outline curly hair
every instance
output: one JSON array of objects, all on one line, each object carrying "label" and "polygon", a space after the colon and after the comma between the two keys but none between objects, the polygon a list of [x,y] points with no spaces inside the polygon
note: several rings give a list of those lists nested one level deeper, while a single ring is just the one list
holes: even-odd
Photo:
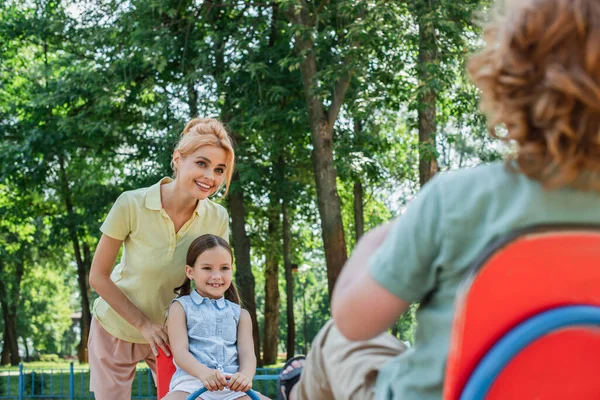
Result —
[{"label": "curly hair", "polygon": [[507,161],[507,165],[531,178],[539,181],[548,189],[569,186],[580,189],[600,191],[600,0],[523,0],[510,3],[506,17],[491,24],[485,29],[487,45],[481,53],[472,57],[468,64],[468,71],[473,81],[482,91],[481,107],[488,114],[490,130],[493,136],[499,137],[493,127],[504,124],[508,133],[501,139],[516,143],[516,150]]}]

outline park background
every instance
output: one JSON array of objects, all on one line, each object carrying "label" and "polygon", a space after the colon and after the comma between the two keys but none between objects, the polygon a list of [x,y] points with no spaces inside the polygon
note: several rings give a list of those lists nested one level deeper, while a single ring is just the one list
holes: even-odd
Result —
[{"label": "park background", "polygon": [[[236,143],[237,165],[229,195],[217,201],[228,209],[236,265],[235,276],[242,298],[255,323],[255,349],[260,365],[275,365],[288,354],[305,352],[319,328],[329,317],[329,293],[342,266],[362,233],[402,213],[403,207],[436,172],[470,166],[499,159],[502,148],[490,138],[478,105],[478,92],[465,75],[466,60],[483,43],[481,26],[492,4],[482,0],[7,0],[0,5],[0,280],[2,365],[39,361],[49,366],[73,359],[85,364],[91,305],[97,296],[89,287],[88,274],[103,219],[120,192],[150,185],[172,173],[169,163],[175,143],[186,122],[193,117],[215,117],[226,123]],[[414,329],[414,307],[390,331],[410,343]]]}]

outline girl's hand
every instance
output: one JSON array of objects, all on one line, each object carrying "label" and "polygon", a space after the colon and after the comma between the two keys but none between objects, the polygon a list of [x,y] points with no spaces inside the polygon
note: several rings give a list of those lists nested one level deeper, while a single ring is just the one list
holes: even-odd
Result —
[{"label": "girl's hand", "polygon": [[207,373],[200,376],[200,379],[205,388],[209,391],[215,391],[222,390],[227,386],[227,381],[225,377],[221,371],[209,369]]},{"label": "girl's hand", "polygon": [[251,389],[253,384],[252,380],[242,374],[238,372],[233,375],[229,379],[227,386],[230,390],[240,392],[245,392]]},{"label": "girl's hand", "polygon": [[148,320],[144,325],[141,326],[140,331],[142,335],[148,342],[155,356],[159,355],[158,354],[158,348],[161,348],[166,355],[170,357],[170,352],[168,346],[169,342],[166,327],[167,326],[155,324]]}]

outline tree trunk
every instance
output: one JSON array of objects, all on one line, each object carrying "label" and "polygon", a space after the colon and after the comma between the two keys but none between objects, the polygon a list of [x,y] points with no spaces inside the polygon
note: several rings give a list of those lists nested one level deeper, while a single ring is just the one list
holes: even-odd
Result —
[{"label": "tree trunk", "polygon": [[294,292],[290,245],[291,237],[289,218],[286,201],[284,197],[282,204],[282,214],[283,220],[282,224],[283,248],[283,253],[285,272],[286,296],[287,337],[286,348],[286,357],[291,358],[295,353],[295,329],[294,306]]},{"label": "tree trunk", "polygon": [[27,338],[23,337],[21,337],[25,351],[25,360],[26,362],[30,362],[31,360],[31,356],[28,344],[27,343]]},{"label": "tree trunk", "polygon": [[[435,77],[430,72],[429,65],[437,63],[438,59],[437,43],[435,29],[432,18],[427,19],[417,16],[419,25],[419,63],[418,67],[419,81],[419,85],[422,89],[419,96],[418,115],[419,143],[419,179],[421,187],[434,176],[438,168],[436,158],[436,93],[431,84],[431,80]],[[430,4],[424,7],[431,7]]]},{"label": "tree trunk", "polygon": [[198,93],[195,87],[195,82],[193,81],[188,81],[187,85],[188,95],[188,105],[190,110],[190,114],[191,118],[197,118],[198,116]]},{"label": "tree trunk", "polygon": [[[317,191],[317,196],[326,260],[329,292],[330,296],[341,269],[347,260],[346,245],[341,215],[341,203],[338,195],[336,178],[337,173],[334,167],[333,156],[333,127],[349,85],[351,73],[344,74],[337,83],[335,88],[331,107],[326,112],[320,98],[313,93],[313,87],[316,80],[317,72],[316,58],[312,39],[304,37],[298,33],[295,37],[295,45],[296,53],[302,56],[301,65],[301,73],[308,110],[313,148],[312,159]],[[304,7],[298,18],[297,23],[306,25],[308,18],[307,11]]]},{"label": "tree trunk", "polygon": [[2,352],[0,358],[0,365],[5,366],[10,364],[10,351],[9,340],[10,334],[8,331],[8,325],[6,324],[6,320],[4,312],[4,304],[2,304],[4,325],[3,342],[3,347]]},{"label": "tree trunk", "polygon": [[263,360],[264,364],[274,364],[277,360],[277,355],[279,332],[279,312],[280,298],[278,281],[279,273],[279,260],[276,243],[279,243],[277,231],[279,220],[279,215],[278,211],[275,207],[276,202],[272,197],[268,218],[268,226],[267,247],[265,267],[265,300],[264,323],[263,350]]},{"label": "tree trunk", "polygon": [[[23,260],[23,254],[15,264],[14,284],[12,288],[8,287],[4,281],[0,279],[0,304],[2,309],[4,325],[5,326],[3,352],[0,361],[3,366],[9,363],[14,366],[18,365],[21,360],[18,352],[17,317],[17,306],[20,301],[20,295],[21,283],[24,272],[25,264]],[[0,260],[0,272],[5,273],[3,260]]]},{"label": "tree trunk", "polygon": [[88,361],[87,346],[91,323],[91,313],[88,292],[88,275],[90,267],[87,261],[82,259],[82,262],[77,262],[78,284],[81,296],[81,305],[82,313],[80,321],[80,328],[81,332],[80,337],[80,342],[77,347],[78,357],[80,363],[87,363]]},{"label": "tree trunk", "polygon": [[361,182],[357,179],[354,184],[354,190],[353,188],[354,198],[354,212],[355,230],[355,234],[356,244],[359,240],[364,233],[364,216],[363,193],[363,187]]},{"label": "tree trunk", "polygon": [[[353,204],[355,228],[355,242],[358,243],[359,239],[364,233],[364,215],[363,192],[363,187],[359,176],[355,176],[354,181],[354,185],[353,192],[354,196],[353,200]],[[357,139],[362,133],[362,121],[357,118],[354,121],[354,134]]]},{"label": "tree trunk", "polygon": [[256,311],[255,292],[255,280],[251,270],[250,243],[245,226],[246,224],[243,192],[240,182],[239,172],[236,171],[233,176],[231,189],[228,195],[228,200],[232,223],[232,243],[236,261],[236,270],[235,277],[240,296],[244,307],[250,314],[253,326],[253,331],[254,347],[258,365],[263,366],[260,351],[260,341],[259,330]]},{"label": "tree trunk", "polygon": [[71,198],[71,192],[68,177],[66,171],[64,159],[59,155],[59,164],[60,168],[63,200],[64,200],[68,219],[68,231],[72,244],[76,260],[77,272],[77,278],[81,299],[81,306],[82,316],[80,322],[80,341],[77,347],[78,357],[80,363],[88,363],[87,345],[91,322],[91,315],[89,297],[88,276],[91,264],[90,251],[89,246],[86,242],[81,243],[75,224],[75,213]]},{"label": "tree trunk", "polygon": [[21,360],[18,352],[17,331],[17,323],[16,306],[9,305],[6,301],[2,300],[1,302],[3,314],[3,320],[5,328],[4,333],[4,338],[3,349],[1,359],[1,365],[9,365],[15,366],[19,364]]}]

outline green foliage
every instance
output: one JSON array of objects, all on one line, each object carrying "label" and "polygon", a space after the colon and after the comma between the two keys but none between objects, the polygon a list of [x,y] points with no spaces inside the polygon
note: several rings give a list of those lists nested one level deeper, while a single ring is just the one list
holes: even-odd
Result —
[{"label": "green foliage", "polygon": [[[21,336],[31,339],[35,349],[41,353],[63,353],[62,344],[63,336],[72,324],[71,315],[73,311],[70,299],[71,295],[65,276],[55,269],[53,269],[51,263],[43,266],[36,266],[27,273],[23,280],[22,287],[21,302],[19,306],[19,331]],[[54,354],[41,354],[40,361],[54,361],[49,359],[44,360],[44,357],[58,356]]]},{"label": "green foliage", "polygon": [[[267,218],[286,204],[291,222],[291,263],[308,266],[295,276],[294,305],[298,351],[305,349],[329,314],[324,255],[313,170],[310,119],[300,70],[303,54],[296,54],[294,41],[305,36],[313,39],[318,71],[310,90],[327,109],[332,105],[337,81],[350,74],[349,88],[334,127],[333,153],[348,251],[354,247],[353,184],[363,185],[365,231],[397,215],[418,188],[418,160],[417,111],[423,107],[419,96],[427,89],[434,89],[437,96],[437,145],[428,149],[444,170],[498,159],[501,149],[489,141],[483,117],[477,107],[478,93],[465,76],[465,57],[479,45],[480,28],[474,23],[477,10],[489,5],[489,0],[392,2],[381,0],[339,0],[310,2],[310,27],[295,22],[300,0],[249,1],[215,0],[208,2],[161,0],[58,2],[46,0],[34,2],[7,1],[0,5],[0,238],[0,279],[7,285],[4,299],[18,306],[19,336],[27,338],[35,350],[69,355],[75,342],[70,315],[79,309],[83,293],[76,286],[78,259],[88,268],[99,234],[100,222],[121,191],[145,186],[170,173],[169,163],[173,146],[185,122],[192,116],[217,116],[226,121],[236,140],[237,169],[245,198],[246,226],[252,246],[252,267],[256,280],[259,323],[263,324],[265,256],[270,255],[279,258],[281,303],[285,305],[281,225],[269,234]],[[439,53],[436,62],[419,64],[419,26],[434,27]],[[413,312],[406,314],[396,327],[402,340],[411,340],[414,321]],[[280,343],[285,343],[286,320],[280,315]],[[21,282],[17,279],[19,264],[25,269]],[[423,82],[423,70],[431,78]]]},{"label": "green foliage", "polygon": [[40,361],[45,362],[58,362],[60,358],[59,357],[57,354],[44,354],[40,355]]}]

